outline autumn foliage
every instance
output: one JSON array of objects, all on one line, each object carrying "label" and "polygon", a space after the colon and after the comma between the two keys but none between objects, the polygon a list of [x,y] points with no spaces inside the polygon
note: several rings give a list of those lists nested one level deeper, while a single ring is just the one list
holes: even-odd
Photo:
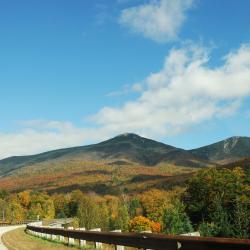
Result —
[{"label": "autumn foliage", "polygon": [[[181,187],[175,186],[168,190],[164,190],[151,187],[140,189],[145,191],[130,194],[120,190],[115,194],[100,195],[93,191],[84,191],[77,189],[70,192],[57,192],[50,195],[42,191],[27,190],[9,193],[0,189],[0,216],[2,221],[11,222],[26,220],[44,219],[48,221],[55,218],[74,218],[75,225],[90,229],[95,227],[99,227],[106,231],[120,229],[124,232],[130,231],[135,232],[150,231],[154,233],[180,234],[198,230],[205,236],[214,236],[246,238],[250,237],[250,170],[241,168],[227,169],[206,168],[199,171],[186,183],[186,187]],[[120,172],[113,172],[111,185],[116,185],[119,181]],[[104,172],[104,168],[100,174]]]},{"label": "autumn foliage", "polygon": [[130,219],[129,226],[129,228],[131,232],[138,232],[149,231],[153,232],[158,233],[161,231],[161,227],[160,223],[152,221],[149,219],[143,216],[136,216],[138,217],[134,217],[131,221]]}]

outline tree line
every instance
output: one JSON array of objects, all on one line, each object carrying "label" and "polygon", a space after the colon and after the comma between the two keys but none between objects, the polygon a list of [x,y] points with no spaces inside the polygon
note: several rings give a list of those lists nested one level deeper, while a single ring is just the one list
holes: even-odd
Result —
[{"label": "tree line", "polygon": [[233,169],[224,169],[208,168],[200,170],[187,182],[186,187],[175,187],[170,190],[151,189],[132,195],[123,194],[118,196],[107,195],[101,196],[93,192],[84,193],[80,190],[76,190],[65,194],[62,193],[50,195],[43,192],[28,190],[16,193],[9,193],[3,190],[0,191],[0,217],[2,221],[14,223],[16,221],[41,219],[46,220],[57,218],[74,218],[73,224],[77,227],[84,227],[88,229],[99,227],[105,230],[109,230],[122,229],[123,231],[140,232],[149,230],[156,233],[179,234],[186,233],[198,230],[202,236],[233,237],[240,238],[250,238],[250,168],[243,169],[238,167]]}]

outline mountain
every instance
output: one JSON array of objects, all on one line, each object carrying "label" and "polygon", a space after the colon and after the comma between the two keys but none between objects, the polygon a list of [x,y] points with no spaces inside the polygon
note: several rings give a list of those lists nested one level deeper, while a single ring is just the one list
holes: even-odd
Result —
[{"label": "mountain", "polygon": [[63,162],[76,159],[87,162],[103,162],[110,165],[116,165],[137,164],[145,166],[154,166],[161,163],[172,164],[177,166],[194,167],[203,167],[215,164],[224,164],[239,160],[243,158],[250,157],[250,137],[232,137],[222,141],[206,146],[191,150],[186,150],[168,145],[130,133],[126,133],[100,143],[86,146],[75,147],[51,151],[35,155],[27,156],[15,156],[0,160],[0,175],[5,175],[23,167],[33,165],[40,163],[53,162]]},{"label": "mountain", "polygon": [[192,155],[191,153],[185,150],[168,145],[130,133],[126,133],[115,137],[109,140],[100,143],[87,146],[76,147],[51,151],[35,155],[27,156],[15,156],[0,160],[0,174],[3,175],[20,168],[39,163],[54,161],[64,161],[72,159],[76,159],[86,161],[103,161],[108,164],[121,165],[134,163],[149,166],[153,166],[159,163],[164,162],[171,163],[177,165],[195,167],[199,167],[203,165],[207,165],[207,162],[200,158]]},{"label": "mountain", "polygon": [[[220,167],[235,167],[235,162],[230,165],[221,165],[244,158],[250,157],[250,138],[246,137],[234,137],[201,148],[190,150],[181,149],[139,136],[135,134],[126,133],[100,143],[91,145],[56,150],[29,156],[16,156],[0,160],[0,189],[12,191],[17,191],[29,189],[36,190],[43,190],[52,193],[57,193],[71,191],[77,189],[87,192],[95,192],[99,194],[105,194],[118,195],[124,193],[137,193],[151,188],[168,189],[178,185],[182,185],[196,172],[199,167],[215,166]],[[249,159],[236,164],[248,165]]]},{"label": "mountain", "polygon": [[238,137],[232,137],[207,146],[201,147],[197,149],[190,150],[189,152],[196,157],[202,158],[202,159],[221,164],[233,162],[239,160],[243,158],[250,157],[250,137],[240,137],[236,136]]}]

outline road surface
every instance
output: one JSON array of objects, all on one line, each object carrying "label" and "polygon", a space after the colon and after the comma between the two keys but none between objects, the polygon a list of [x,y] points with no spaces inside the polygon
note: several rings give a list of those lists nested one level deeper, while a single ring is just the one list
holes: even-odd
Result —
[{"label": "road surface", "polygon": [[0,227],[0,250],[8,250],[8,249],[3,243],[1,239],[2,239],[2,235],[7,232],[21,227],[24,227],[24,225],[20,225],[16,226],[8,226]]}]

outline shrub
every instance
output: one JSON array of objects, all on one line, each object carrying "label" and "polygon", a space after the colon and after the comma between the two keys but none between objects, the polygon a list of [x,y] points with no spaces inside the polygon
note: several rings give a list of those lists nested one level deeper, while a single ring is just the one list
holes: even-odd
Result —
[{"label": "shrub", "polygon": [[130,219],[129,225],[129,229],[131,232],[135,232],[150,231],[155,232],[157,233],[161,231],[161,227],[160,223],[152,221],[149,219],[143,216],[136,216],[138,217],[134,217],[131,221]]},{"label": "shrub", "polygon": [[151,231],[154,233],[160,233],[161,232],[161,228],[162,228],[160,223],[158,222],[153,222],[152,220],[151,227]]},{"label": "shrub", "polygon": [[218,232],[218,227],[214,224],[216,223],[210,222],[212,223],[206,222],[202,222],[199,226],[198,231],[200,232],[201,236],[206,237],[213,237],[217,236]]}]

